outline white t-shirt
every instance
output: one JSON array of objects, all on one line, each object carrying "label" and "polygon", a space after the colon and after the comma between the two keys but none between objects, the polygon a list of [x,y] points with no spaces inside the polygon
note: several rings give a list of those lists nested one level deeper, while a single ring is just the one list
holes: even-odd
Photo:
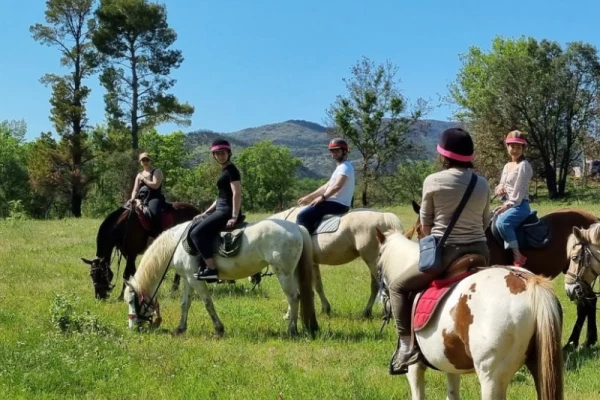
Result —
[{"label": "white t-shirt", "polygon": [[352,198],[354,194],[355,184],[355,176],[354,169],[352,165],[349,161],[345,161],[338,165],[334,171],[328,183],[328,186],[332,186],[336,180],[338,175],[343,175],[348,176],[344,184],[340,190],[332,196],[327,198],[327,201],[334,201],[350,207]]}]

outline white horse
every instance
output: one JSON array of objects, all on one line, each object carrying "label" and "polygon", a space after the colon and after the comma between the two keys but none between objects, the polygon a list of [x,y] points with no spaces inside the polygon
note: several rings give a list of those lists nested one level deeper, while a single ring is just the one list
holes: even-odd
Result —
[{"label": "white horse", "polygon": [[[339,226],[335,232],[330,232],[315,234],[312,237],[314,264],[314,284],[321,301],[323,313],[330,314],[331,306],[324,292],[319,264],[332,265],[341,265],[349,263],[359,257],[365,262],[370,271],[371,283],[371,293],[362,315],[366,318],[372,316],[372,309],[379,290],[379,285],[377,271],[378,242],[374,235],[375,227],[384,232],[391,230],[403,231],[402,223],[394,213],[363,209],[355,209],[341,216]],[[301,206],[289,209],[273,215],[268,219],[282,219],[295,222],[298,213],[306,207]]]},{"label": "white horse", "polygon": [[[448,384],[447,399],[459,399],[460,374],[476,373],[480,381],[482,399],[490,400],[505,399],[508,386],[515,373],[525,364],[533,375],[539,400],[563,400],[563,363],[561,347],[562,311],[549,279],[508,267],[483,269],[463,279],[441,301],[427,325],[415,333],[415,338],[424,357],[432,366],[447,374]],[[379,263],[385,283],[391,282],[407,268],[414,268],[419,259],[419,245],[399,233],[385,234],[377,231],[377,237],[381,244]],[[420,362],[409,367],[408,378],[413,399],[424,399],[424,375],[426,366]]]},{"label": "white horse", "polygon": [[[259,271],[267,265],[271,265],[278,278],[289,304],[290,315],[288,328],[289,334],[297,334],[297,323],[299,302],[301,307],[301,315],[304,326],[312,334],[318,330],[314,306],[314,295],[312,287],[312,246],[309,233],[302,227],[288,221],[263,220],[246,226],[242,234],[240,251],[234,256],[224,258],[216,253],[214,257],[218,272],[219,279],[226,280],[243,279]],[[224,327],[215,310],[206,282],[197,280],[193,275],[197,272],[198,258],[187,253],[182,244],[182,235],[191,221],[178,225],[162,233],[145,252],[135,275],[125,282],[127,287],[123,296],[129,307],[129,324],[130,328],[140,322],[151,319],[152,312],[158,307],[155,293],[169,265],[183,278],[184,286],[181,305],[181,319],[175,334],[184,333],[187,327],[187,316],[191,302],[190,287],[194,288],[200,296],[213,322],[216,336],[223,336]]]},{"label": "white horse", "polygon": [[564,280],[566,293],[570,300],[584,301],[588,301],[595,298],[597,294],[593,289],[594,283],[600,274],[600,223],[596,223],[591,225],[588,229],[581,229],[577,227],[573,227],[573,232],[569,237],[567,243],[567,254],[570,262],[566,276]]}]

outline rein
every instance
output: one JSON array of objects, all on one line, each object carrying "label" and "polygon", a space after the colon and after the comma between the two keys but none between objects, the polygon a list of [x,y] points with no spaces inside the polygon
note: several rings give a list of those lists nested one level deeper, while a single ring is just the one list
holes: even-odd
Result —
[{"label": "rein", "polygon": [[156,299],[157,294],[164,280],[170,266],[176,250],[184,235],[186,231],[184,230],[180,236],[174,248],[168,263],[156,289],[150,298],[150,302],[145,302],[145,299],[143,295],[139,296],[140,304],[138,304],[138,294],[134,290],[134,305],[137,318],[151,323],[153,322],[153,315],[151,314],[147,317],[143,315],[149,311],[154,311],[160,312],[160,308],[158,303]]}]

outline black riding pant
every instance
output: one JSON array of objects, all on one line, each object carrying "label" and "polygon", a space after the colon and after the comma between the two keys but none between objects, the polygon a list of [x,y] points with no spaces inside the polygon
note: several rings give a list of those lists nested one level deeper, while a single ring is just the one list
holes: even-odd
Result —
[{"label": "black riding pant", "polygon": [[161,231],[162,228],[160,215],[159,215],[164,203],[164,199],[161,195],[156,197],[153,197],[147,200],[146,204],[151,215],[151,230],[153,235],[158,235]]},{"label": "black riding pant", "polygon": [[308,206],[300,212],[297,216],[296,222],[300,225],[304,226],[311,234],[317,229],[324,216],[328,214],[339,215],[347,213],[349,211],[349,207],[337,202],[331,201],[324,201],[313,206],[311,205]]},{"label": "black riding pant", "polygon": [[190,231],[190,237],[200,255],[205,259],[212,258],[214,253],[214,241],[220,231],[226,228],[227,222],[231,218],[232,210],[230,209],[221,209],[216,211],[200,221],[195,223],[195,226],[192,227]]}]

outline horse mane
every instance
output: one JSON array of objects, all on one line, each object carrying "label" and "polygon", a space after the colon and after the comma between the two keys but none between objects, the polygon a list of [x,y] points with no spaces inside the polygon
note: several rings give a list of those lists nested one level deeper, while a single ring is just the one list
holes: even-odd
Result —
[{"label": "horse mane", "polygon": [[404,233],[404,228],[401,221],[397,215],[393,213],[389,212],[382,212],[385,224],[390,231],[395,232],[402,234]]},{"label": "horse mane", "polygon": [[168,261],[173,254],[173,234],[170,229],[161,234],[148,248],[144,253],[137,269],[134,277],[137,284],[138,293],[148,294],[148,288],[156,283],[162,276],[168,266]]},{"label": "horse mane", "polygon": [[588,229],[584,230],[582,230],[582,233],[585,239],[590,243],[595,245],[599,245],[600,243],[600,223],[593,223]]},{"label": "horse mane", "polygon": [[[125,215],[124,211],[127,210],[123,207],[119,207],[119,208],[108,215],[101,224],[98,231],[96,239],[96,247],[97,245],[96,256],[101,257],[106,254],[101,254],[101,248],[109,253],[111,253],[116,244],[113,232],[114,228],[121,223],[124,215]],[[103,240],[109,240],[108,244]]]}]

